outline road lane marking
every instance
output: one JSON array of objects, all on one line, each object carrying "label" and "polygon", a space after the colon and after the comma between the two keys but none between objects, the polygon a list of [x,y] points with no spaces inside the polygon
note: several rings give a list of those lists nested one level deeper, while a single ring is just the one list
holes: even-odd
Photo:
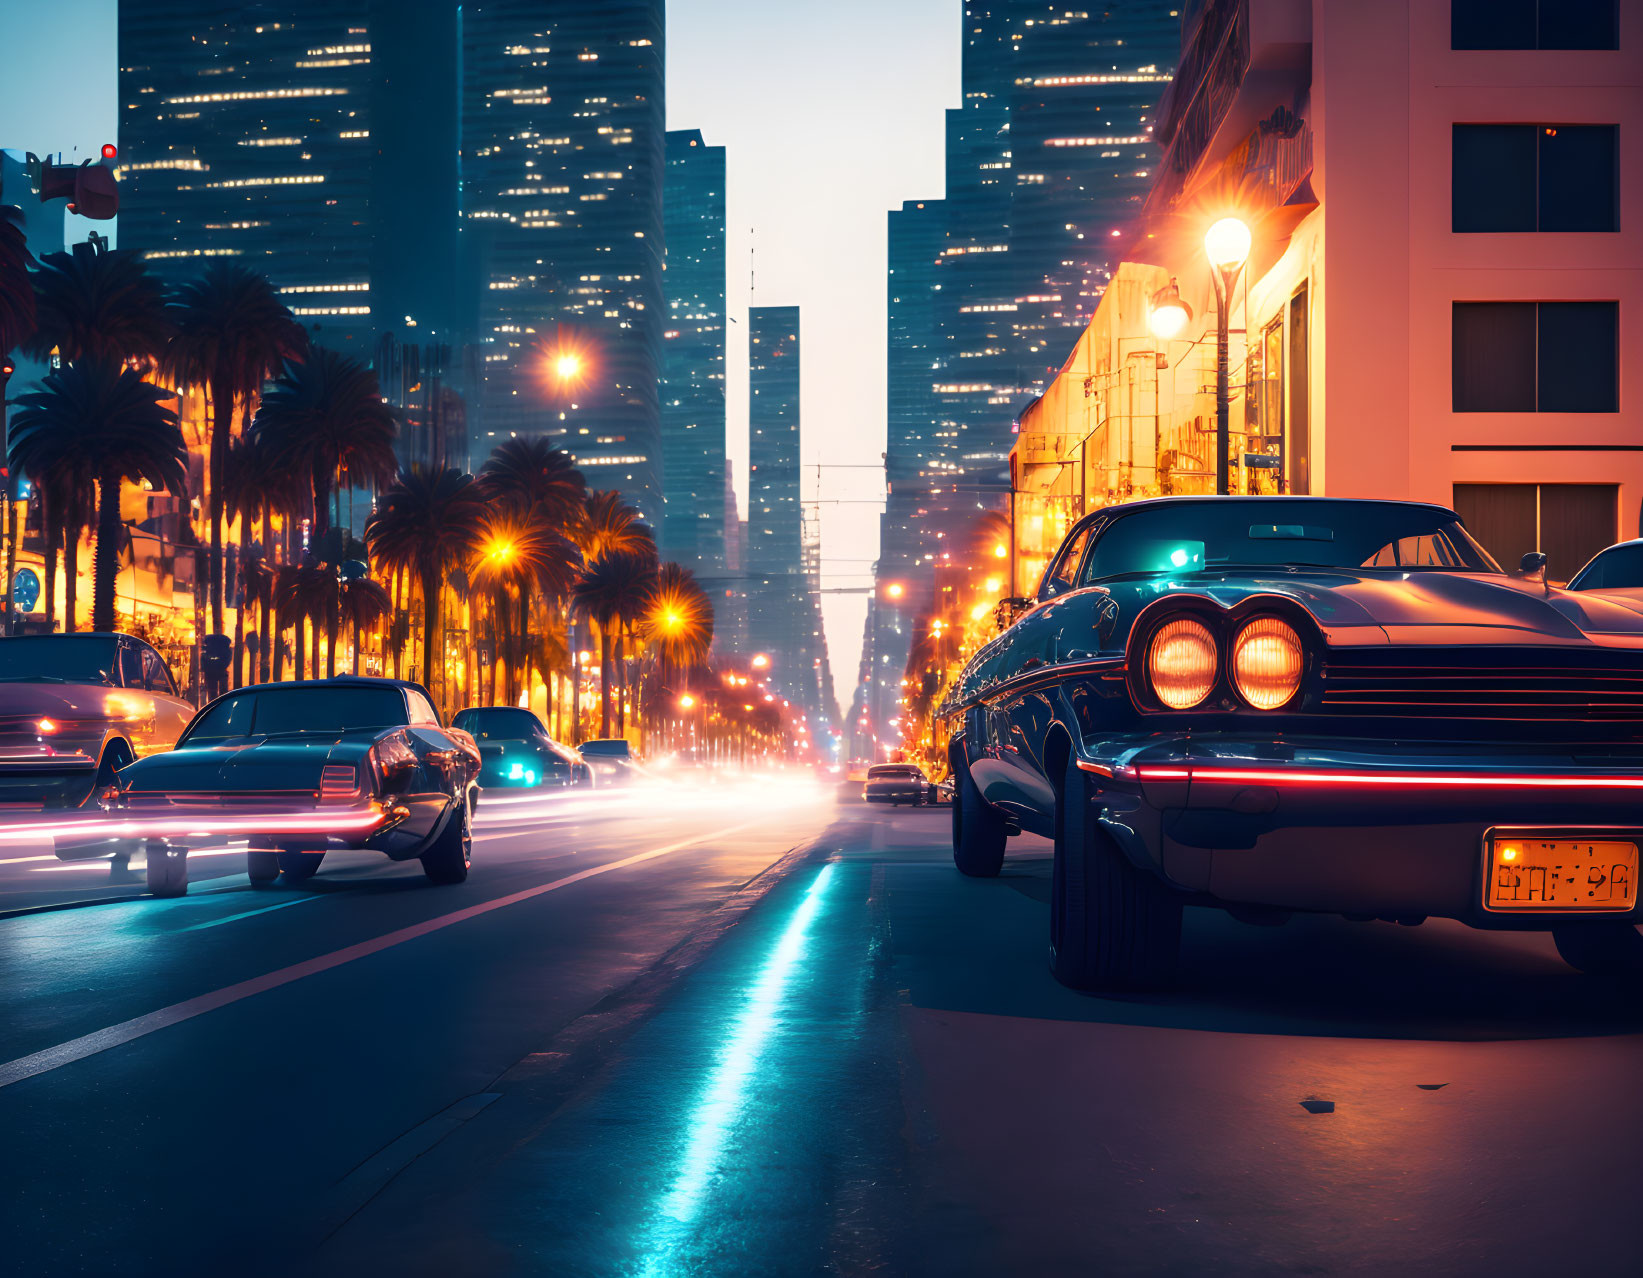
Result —
[{"label": "road lane marking", "polygon": [[320,896],[304,896],[198,923],[177,929],[178,933],[201,930],[266,913],[271,911],[322,899]]},{"label": "road lane marking", "polygon": [[595,876],[662,857],[682,849],[728,836],[758,823],[750,821],[576,872],[555,880],[468,907],[189,999],[0,1065],[0,1088],[46,1073],[258,994],[369,956],[476,917],[569,886]]}]

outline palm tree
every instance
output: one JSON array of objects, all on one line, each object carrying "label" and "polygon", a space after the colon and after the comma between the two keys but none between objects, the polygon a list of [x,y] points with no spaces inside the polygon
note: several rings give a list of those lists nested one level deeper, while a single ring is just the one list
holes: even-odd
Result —
[{"label": "palm tree", "polygon": [[241,657],[246,654],[244,631],[244,618],[247,607],[253,606],[257,609],[258,632],[253,636],[258,639],[259,658],[265,670],[268,657],[266,650],[270,637],[270,616],[275,575],[269,567],[265,551],[260,547],[249,549],[242,547],[238,559],[238,573],[241,596],[241,604],[237,614],[235,645],[236,652],[234,686],[241,687],[257,681],[257,670],[247,662],[243,673]]},{"label": "palm tree", "polygon": [[23,397],[15,423],[17,445],[28,450],[39,433],[68,437],[61,446],[75,449],[98,474],[97,546],[95,559],[93,625],[96,630],[112,630],[115,625],[115,591],[122,526],[120,515],[120,485],[129,478],[181,497],[186,494],[186,445],[175,413],[163,405],[170,395],[112,359],[92,357],[59,368],[47,375],[39,392]]},{"label": "palm tree", "polygon": [[403,568],[415,573],[423,593],[424,614],[422,632],[426,681],[433,687],[435,671],[443,668],[443,660],[437,632],[440,589],[447,569],[470,558],[485,509],[484,492],[470,476],[449,468],[437,469],[415,466],[402,470],[395,484],[384,492],[365,532],[371,555],[390,568]]},{"label": "palm tree", "polygon": [[324,536],[331,524],[331,497],[342,475],[350,487],[376,487],[393,481],[396,471],[394,444],[397,429],[391,409],[384,400],[375,373],[360,362],[324,348],[312,348],[303,358],[288,360],[279,376],[266,388],[251,428],[258,442],[266,441],[271,464],[296,470],[310,482],[316,539]]},{"label": "palm tree", "polygon": [[510,513],[519,518],[543,522],[562,534],[569,535],[581,520],[586,495],[585,481],[568,454],[541,438],[511,439],[498,446],[484,464],[479,477]]},{"label": "palm tree", "polygon": [[319,654],[320,635],[336,607],[337,581],[335,571],[330,566],[310,562],[298,565],[283,565],[276,574],[274,588],[274,604],[280,615],[279,624],[282,631],[289,625],[294,630],[295,678],[321,677]]},{"label": "palm tree", "polygon": [[[574,547],[542,521],[522,522],[494,513],[484,517],[467,574],[474,588],[490,591],[499,658],[505,643],[513,649],[508,655],[509,681],[505,694],[510,705],[515,700],[514,679],[520,679],[524,691],[529,692],[528,636],[531,598],[536,594],[552,599],[563,598],[574,584],[576,553]],[[517,646],[513,645],[509,619],[510,591],[519,598]]]},{"label": "palm tree", "polygon": [[210,594],[213,631],[223,630],[223,479],[236,399],[249,399],[286,359],[306,349],[306,334],[267,279],[241,264],[213,263],[199,279],[180,286],[169,310],[177,332],[165,352],[164,365],[180,383],[208,388],[212,412],[209,458],[209,513],[211,528]]},{"label": "palm tree", "polygon": [[341,587],[340,610],[342,620],[352,628],[354,657],[352,673],[360,675],[363,655],[362,637],[364,629],[376,627],[391,610],[391,599],[386,589],[379,583],[366,579],[344,580]]},{"label": "palm tree", "polygon": [[613,676],[613,640],[621,627],[637,616],[655,581],[654,561],[640,552],[614,551],[595,558],[583,571],[575,583],[573,594],[575,608],[580,615],[594,622],[599,627],[601,650],[601,736],[610,736],[611,702],[616,682]]},{"label": "palm tree", "polygon": [[639,511],[624,501],[619,493],[611,491],[594,491],[588,493],[579,519],[570,532],[588,562],[608,553],[644,553],[647,546],[654,555],[654,536],[643,523]]},{"label": "palm tree", "polygon": [[25,439],[12,438],[9,461],[12,475],[27,474],[42,508],[42,524],[46,555],[45,612],[49,621],[56,617],[56,580],[60,551],[66,557],[66,603],[65,632],[75,631],[78,587],[78,546],[89,512],[95,505],[95,459],[76,443],[74,437],[66,433],[35,432]]},{"label": "palm tree", "polygon": [[[33,333],[36,323],[36,300],[29,269],[34,260],[27,246],[20,211],[13,206],[0,206],[0,445],[4,445],[8,383],[14,368],[10,353]],[[9,583],[15,580],[15,540],[6,529],[5,581]],[[16,491],[13,471],[5,487],[6,511],[11,509],[10,501]],[[54,576],[48,576],[48,617],[54,602]],[[51,567],[55,568],[55,554],[53,549]]]},{"label": "palm tree", "polygon": [[24,348],[37,359],[45,359],[55,350],[63,363],[76,362],[90,357],[118,362],[159,359],[174,329],[166,307],[163,283],[148,272],[141,256],[134,250],[99,250],[89,243],[75,245],[72,253],[46,253],[34,278],[36,297],[36,329]]}]

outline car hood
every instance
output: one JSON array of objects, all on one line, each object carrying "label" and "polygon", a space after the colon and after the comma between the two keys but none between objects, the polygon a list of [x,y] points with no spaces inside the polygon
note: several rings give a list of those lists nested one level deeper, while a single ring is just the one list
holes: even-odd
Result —
[{"label": "car hood", "polygon": [[122,717],[133,709],[141,709],[141,705],[121,704],[151,702],[151,694],[91,684],[4,682],[0,684],[0,718],[19,716],[49,717],[66,720],[106,719],[112,717],[109,702],[112,697]]},{"label": "car hood", "polygon": [[248,791],[315,790],[318,786],[322,767],[328,763],[362,764],[379,731],[351,733],[239,738],[196,747],[186,746],[139,760],[119,773],[123,790],[203,790]]},{"label": "car hood", "polygon": [[1444,572],[1372,573],[1324,569],[1196,575],[1192,578],[1115,583],[1106,589],[1130,616],[1163,595],[1196,594],[1229,608],[1261,595],[1291,600],[1313,616],[1329,643],[1336,646],[1398,644],[1595,646],[1643,649],[1643,596],[1633,598],[1544,587],[1538,582],[1508,576]]}]

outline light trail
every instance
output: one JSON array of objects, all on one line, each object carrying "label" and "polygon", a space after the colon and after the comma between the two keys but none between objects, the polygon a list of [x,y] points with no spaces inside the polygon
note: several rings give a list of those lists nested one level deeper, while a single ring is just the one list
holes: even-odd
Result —
[{"label": "light trail", "polygon": [[809,928],[821,908],[835,866],[824,864],[787,922],[729,1028],[701,1094],[683,1127],[690,1135],[671,1187],[656,1208],[665,1233],[646,1260],[643,1273],[658,1276],[671,1272],[672,1257],[696,1217],[717,1172],[733,1129],[744,1110],[749,1083],[761,1064],[761,1056],[780,1025],[784,1001],[794,973],[803,961]]}]

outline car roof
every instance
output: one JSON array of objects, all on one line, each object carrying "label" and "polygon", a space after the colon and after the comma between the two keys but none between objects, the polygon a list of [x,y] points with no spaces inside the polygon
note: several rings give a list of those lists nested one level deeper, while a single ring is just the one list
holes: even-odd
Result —
[{"label": "car roof", "polygon": [[248,685],[232,691],[239,692],[255,691],[276,688],[334,688],[338,686],[386,686],[414,690],[429,695],[425,686],[412,681],[370,676],[339,675],[328,678],[315,679],[271,681]]},{"label": "car roof", "polygon": [[1340,506],[1357,505],[1396,506],[1431,510],[1454,515],[1452,508],[1436,503],[1391,499],[1312,496],[1303,494],[1267,495],[1237,494],[1215,495],[1198,494],[1154,497],[1106,505],[1083,516],[1075,527],[1089,523],[1101,518],[1127,515],[1148,508],[1236,502],[1259,503],[1309,503]]}]

